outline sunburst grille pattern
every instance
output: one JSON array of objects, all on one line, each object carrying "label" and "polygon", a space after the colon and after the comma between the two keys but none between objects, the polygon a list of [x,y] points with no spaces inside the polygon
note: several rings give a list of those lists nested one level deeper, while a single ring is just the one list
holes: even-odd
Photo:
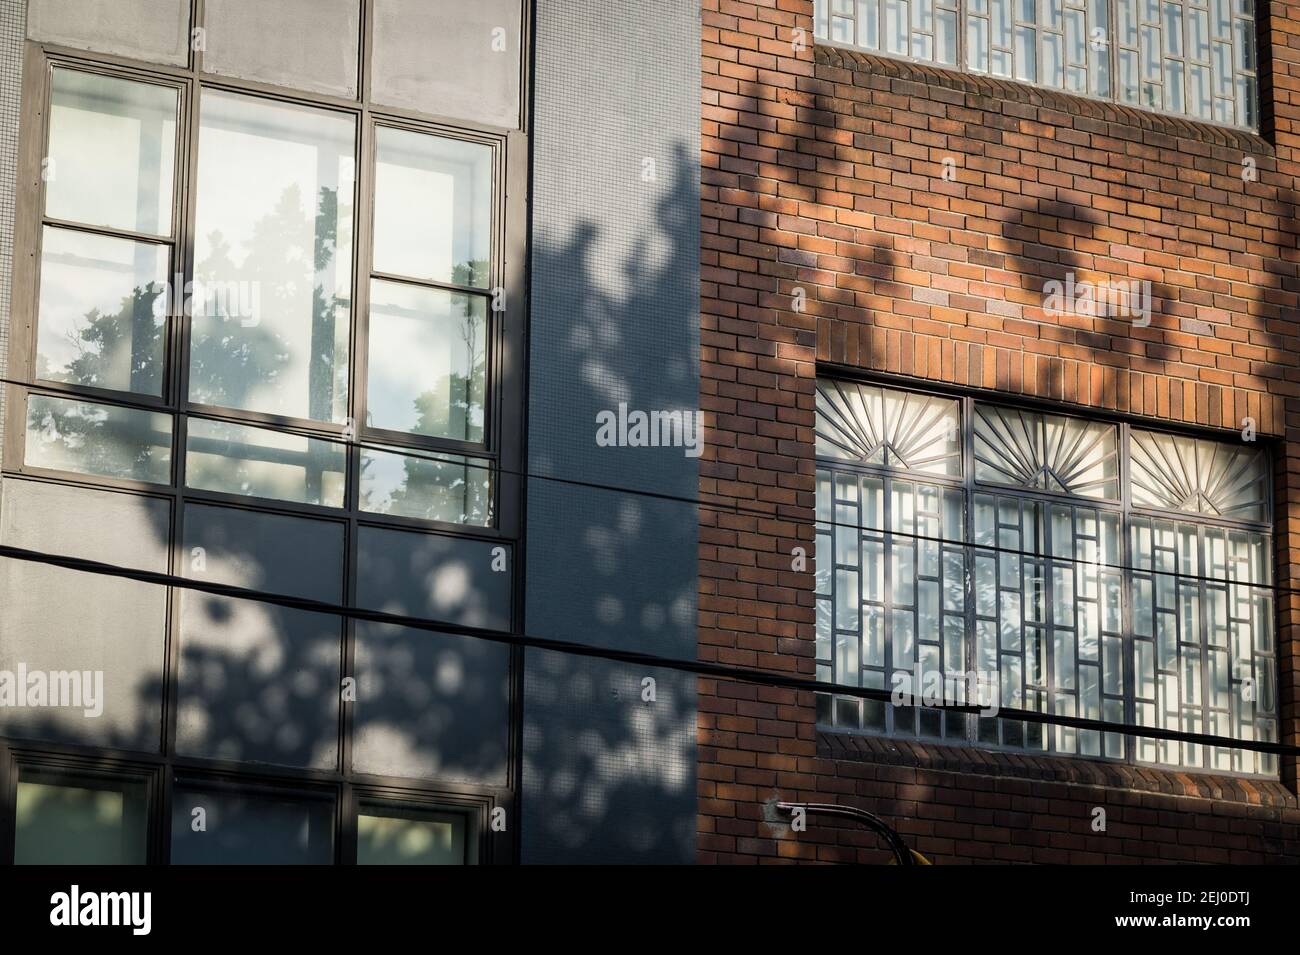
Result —
[{"label": "sunburst grille pattern", "polygon": [[1155,433],[1133,429],[1130,438],[1131,493],[1134,505],[1251,521],[1265,520],[1267,515],[1268,477],[1264,455],[1259,449],[1178,435]]},{"label": "sunburst grille pattern", "polygon": [[982,404],[976,406],[974,428],[975,479],[982,482],[1112,501],[1118,498],[1118,432],[1114,425],[1082,419]]},{"label": "sunburst grille pattern", "polygon": [[849,382],[819,379],[817,387],[816,420],[816,452],[817,456],[855,463],[876,465],[925,474],[955,477],[961,475],[960,403],[956,400]]}]

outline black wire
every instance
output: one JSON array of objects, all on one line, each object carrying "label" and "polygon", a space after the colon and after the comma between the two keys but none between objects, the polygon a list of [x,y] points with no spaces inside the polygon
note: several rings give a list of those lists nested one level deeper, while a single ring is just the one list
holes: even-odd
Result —
[{"label": "black wire", "polygon": [[[0,544],[1,557],[200,592],[235,599],[251,600],[294,609],[442,634],[464,636],[515,646],[622,662],[771,687],[841,695],[892,703],[891,691],[790,676],[752,668],[666,657],[637,651],[610,648],[430,620],[382,611],[376,611],[200,580]],[[1286,756],[1300,756],[1300,747],[1286,744],[1223,737],[1032,711],[997,709],[996,718],[1054,725],[1135,737],[1161,739],[1219,748],[1243,750]],[[920,708],[966,713],[982,712],[978,705],[921,702]]]},{"label": "black wire", "polygon": [[[272,430],[350,447],[404,456],[435,463],[449,463],[534,480],[547,481],[564,485],[688,504],[725,513],[769,519],[779,518],[779,512],[732,503],[708,501],[703,499],[506,468],[486,458],[478,458],[473,454],[446,454],[394,445],[384,445],[320,434],[293,427],[277,427]],[[1275,583],[1253,582],[1087,560],[1083,558],[1053,555],[996,545],[947,539],[942,537],[816,518],[814,526],[839,528],[955,547],[970,548],[994,554],[1007,554],[1056,565],[1079,564],[1098,569],[1155,577],[1173,577],[1179,580],[1248,587],[1280,594],[1300,593],[1300,587],[1284,587]],[[41,392],[38,385],[0,377],[0,382],[28,389],[36,389],[38,394],[93,404],[113,405],[156,413],[177,414],[268,430],[266,425],[204,412],[178,412],[124,399],[111,401],[52,391]],[[474,459],[486,461],[485,467],[467,463]],[[997,495],[997,488],[990,487],[987,493]],[[1152,520],[1179,520],[1152,516]],[[1195,524],[1194,517],[1185,521]],[[1199,524],[1195,526],[1221,526]]]}]

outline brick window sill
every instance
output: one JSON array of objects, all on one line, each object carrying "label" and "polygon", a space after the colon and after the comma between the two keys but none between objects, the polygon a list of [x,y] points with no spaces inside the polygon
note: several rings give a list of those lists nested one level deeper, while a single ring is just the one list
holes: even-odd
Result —
[{"label": "brick window sill", "polygon": [[1300,806],[1295,795],[1277,780],[1185,772],[1129,764],[1105,762],[1074,757],[1042,756],[910,740],[819,730],[817,736],[817,756],[824,759],[910,767],[919,769],[1140,791],[1274,808],[1296,809]]},{"label": "brick window sill", "polygon": [[[1257,155],[1274,153],[1274,148],[1268,139],[1257,133],[1133,107],[1111,101],[1076,95],[1048,88],[835,46],[817,45],[814,52],[818,80],[847,82],[857,86],[872,85],[854,74],[867,74],[881,78],[885,91],[906,93],[892,84],[892,80],[910,81],[930,87],[945,88],[966,96],[963,106],[994,112],[1006,112],[1023,117],[1024,110],[1007,109],[1005,104],[1021,104],[1036,109],[1044,109],[1103,122],[1239,149]],[[851,75],[840,80],[827,71],[846,70]],[[1040,115],[1039,122],[1049,121]]]}]

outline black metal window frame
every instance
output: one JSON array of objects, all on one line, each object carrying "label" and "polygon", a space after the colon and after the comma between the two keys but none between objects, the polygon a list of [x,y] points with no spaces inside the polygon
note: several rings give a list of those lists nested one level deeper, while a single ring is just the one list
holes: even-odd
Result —
[{"label": "black metal window frame", "polygon": [[[516,627],[520,616],[522,504],[523,407],[529,145],[527,132],[531,2],[522,3],[520,128],[497,127],[374,103],[369,99],[376,0],[362,0],[356,100],[204,71],[202,45],[190,44],[188,65],[171,66],[33,41],[25,43],[15,243],[32,254],[15,256],[10,327],[9,378],[23,383],[4,383],[3,477],[102,490],[165,501],[170,515],[169,573],[182,574],[185,505],[200,502],[248,512],[312,519],[341,525],[344,533],[344,603],[355,603],[359,529],[373,527],[451,536],[503,546],[512,572],[510,620]],[[35,364],[41,233],[46,225],[171,245],[169,279],[178,272],[186,283],[194,278],[194,238],[200,96],[207,89],[351,117],[354,124],[354,214],[349,327],[348,418],[356,427],[188,402],[188,318],[167,311],[164,394],[158,398],[36,379]],[[488,309],[487,410],[482,447],[364,426],[369,290],[373,269],[374,147],[378,128],[396,128],[490,147],[493,176],[490,280],[487,290],[402,278],[409,284],[498,299],[505,307]],[[353,708],[341,704],[337,764],[330,771],[176,754],[181,592],[172,588],[167,603],[161,750],[156,753],[0,736],[0,865],[13,860],[18,776],[23,765],[79,777],[126,775],[148,781],[150,797],[149,863],[169,862],[171,801],[176,779],[328,797],[335,807],[334,862],[355,863],[357,814],[363,802],[466,815],[478,862],[507,864],[517,857],[522,651],[510,651],[508,779],[500,786],[439,779],[365,774],[351,770]],[[179,92],[171,236],[162,238],[46,218],[42,173],[53,71],[59,68],[174,88]],[[345,502],[339,508],[185,487],[186,422],[192,417],[337,442],[346,448]],[[169,484],[31,467],[24,463],[27,403],[32,394],[169,414],[173,420]],[[358,507],[361,447],[428,455],[485,458],[492,463],[493,521],[485,527],[368,512]],[[354,673],[356,620],[342,621],[342,674]],[[191,25],[203,25],[204,1],[192,0]],[[504,810],[507,826],[488,825],[497,810]]]},{"label": "black metal window frame", "polygon": [[[1232,433],[1079,408],[984,390],[950,388],[893,375],[868,375],[848,367],[818,365],[818,379],[845,382],[958,401],[962,470],[960,478],[916,473],[887,466],[851,463],[818,454],[816,471],[830,473],[834,487],[834,473],[869,474],[885,480],[932,484],[962,490],[966,579],[964,593],[966,670],[977,670],[975,634],[978,619],[974,555],[981,553],[974,545],[976,496],[1010,499],[1025,505],[1061,505],[1113,514],[1119,521],[1120,584],[1124,722],[1136,724],[1133,590],[1136,577],[1153,575],[1135,568],[1133,549],[1134,521],[1164,520],[1197,527],[1201,544],[1200,575],[1207,575],[1204,554],[1205,529],[1240,530],[1262,535],[1269,558],[1266,584],[1241,584],[1253,590],[1267,589],[1276,576],[1274,487],[1272,479],[1276,460],[1269,441],[1259,440],[1268,476],[1266,521],[1244,521],[1136,505],[1131,502],[1129,450],[1132,429],[1230,443]],[[1117,498],[1090,498],[983,482],[975,480],[974,426],[976,405],[988,405],[1081,420],[1102,421],[1116,428],[1119,459],[1117,478],[1120,494]],[[1029,750],[1021,744],[1005,745],[1002,717],[984,718],[974,715],[949,714],[943,735],[896,734],[896,716],[889,714],[886,734],[935,743],[956,743],[980,748],[1126,763],[1183,771],[1249,778],[1278,778],[1277,758],[1262,753],[1259,757],[1269,769],[1252,771],[1212,768],[1206,752],[1201,767],[1137,759],[1138,738],[1097,733],[1109,740],[1116,736],[1123,741],[1123,755],[1107,756],[1105,740],[1098,756],[1078,753],[1079,731],[1070,729],[1076,752],[1058,750],[1058,727],[1044,726],[1041,730],[1048,743],[1047,749]],[[1054,555],[1050,535],[1037,546],[1041,556],[1032,559],[1045,569],[1043,620],[1052,621],[1050,567],[1076,567],[1077,558]],[[820,693],[818,724],[824,730],[882,735],[880,731],[837,725],[837,708],[842,701],[853,707],[868,701],[838,697],[828,700]],[[1044,689],[1046,711],[1056,688],[1052,640],[1047,640]],[[1277,601],[1272,602],[1273,671],[1278,667]],[[1199,614],[1200,648],[1208,652],[1206,613]],[[886,585],[883,596],[886,619],[892,611],[892,590]],[[1277,699],[1273,718],[1279,730],[1283,722],[1281,700]],[[1209,713],[1207,679],[1202,677],[1203,712]],[[1045,510],[1042,526],[1048,536],[1051,532],[1050,512]],[[892,563],[887,549],[881,553],[886,576]],[[1203,594],[1212,584],[1193,580]],[[988,724],[994,726],[999,738],[989,739]],[[817,534],[828,532],[819,516]],[[834,608],[836,596],[832,589],[830,599]],[[881,704],[887,712],[897,708]]]}]

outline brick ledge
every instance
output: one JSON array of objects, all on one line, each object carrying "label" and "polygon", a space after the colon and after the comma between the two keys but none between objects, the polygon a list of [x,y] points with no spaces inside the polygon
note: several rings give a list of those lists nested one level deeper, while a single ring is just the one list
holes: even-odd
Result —
[{"label": "brick ledge", "polygon": [[[818,44],[814,50],[816,66],[836,68],[943,87],[988,100],[1016,102],[1119,125],[1243,150],[1250,153],[1270,155],[1274,152],[1273,144],[1263,136],[1248,131],[1142,109],[1115,102],[1076,95],[1043,87],[839,47]],[[966,103],[972,108],[983,109],[998,108],[985,101]]]},{"label": "brick ledge", "polygon": [[1105,762],[1073,757],[1040,756],[867,735],[817,731],[817,754],[820,758],[1026,780],[1037,780],[1113,789],[1121,789],[1293,810],[1300,808],[1298,798],[1279,781],[1176,771],[1136,765]]}]

